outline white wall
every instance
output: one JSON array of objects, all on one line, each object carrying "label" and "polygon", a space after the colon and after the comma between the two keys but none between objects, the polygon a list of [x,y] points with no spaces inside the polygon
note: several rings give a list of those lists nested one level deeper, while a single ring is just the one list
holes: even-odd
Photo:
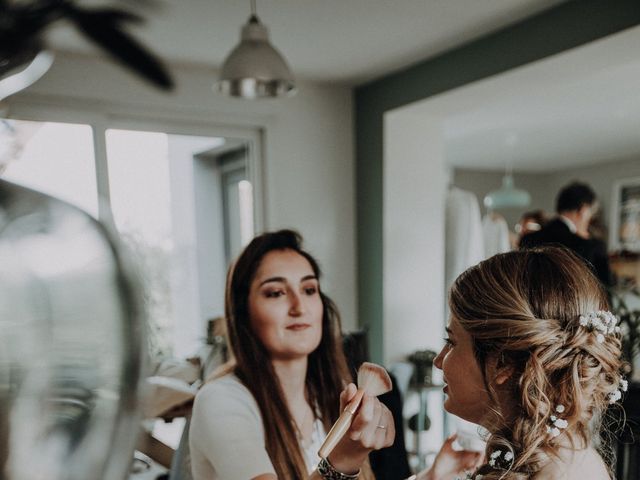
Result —
[{"label": "white wall", "polygon": [[415,115],[407,108],[387,113],[384,120],[383,252],[383,352],[385,364],[406,360],[406,356],[414,351],[427,349],[438,350],[441,345],[445,322],[444,252],[446,172],[444,162],[440,119],[431,121],[426,115]]},{"label": "white wall", "polygon": [[[206,320],[212,316],[211,310],[218,316],[224,311],[221,305],[224,297],[223,293],[226,265],[217,259],[224,256],[224,245],[214,236],[202,235],[204,227],[198,224],[202,208],[203,190],[201,183],[208,180],[213,180],[206,190],[211,196],[205,200],[217,200],[219,196],[219,183],[207,176],[203,178],[197,170],[197,162],[194,158],[195,153],[209,148],[216,143],[215,139],[184,136],[169,136],[170,177],[172,202],[172,236],[174,243],[171,261],[171,275],[172,315],[177,321],[173,326],[173,351],[175,356],[183,358],[192,355],[198,351],[206,334]],[[215,203],[209,203],[210,223],[220,231],[220,219],[221,207]],[[202,242],[211,239],[206,254],[200,253]],[[204,286],[215,291],[202,291]]]},{"label": "white wall", "polygon": [[305,236],[307,248],[318,258],[325,273],[324,288],[339,305],[347,329],[356,328],[354,163],[351,90],[347,87],[300,82],[298,95],[292,98],[252,102],[221,97],[210,90],[216,72],[205,68],[182,66],[172,69],[178,86],[173,93],[165,94],[154,89],[113,64],[94,57],[64,55],[57,58],[50,72],[32,87],[10,100],[10,113],[19,116],[20,112],[62,108],[88,113],[95,112],[108,115],[110,119],[134,118],[159,123],[166,122],[197,126],[199,135],[225,135],[224,129],[259,130],[263,136],[263,190],[264,194],[263,223],[265,230],[293,226]]},{"label": "white wall", "polygon": [[201,318],[205,320],[224,315],[224,291],[227,266],[225,257],[223,207],[220,171],[215,158],[196,159],[192,160],[194,175],[195,211],[197,239],[197,257],[200,293],[199,297]]},{"label": "white wall", "polygon": [[[441,121],[438,117],[432,117],[417,107],[408,107],[386,113],[384,118],[383,213],[383,356],[385,365],[406,360],[407,355],[417,350],[431,349],[436,351],[440,350],[445,324],[445,266],[444,262],[445,242],[445,200],[447,171],[445,167]],[[441,391],[435,390],[427,394],[427,412],[432,421],[431,428],[420,435],[420,445],[414,443],[413,435],[407,435],[407,445],[422,452],[439,449],[444,433]],[[404,413],[407,417],[418,411],[420,402],[416,392],[410,392],[405,399]]]}]

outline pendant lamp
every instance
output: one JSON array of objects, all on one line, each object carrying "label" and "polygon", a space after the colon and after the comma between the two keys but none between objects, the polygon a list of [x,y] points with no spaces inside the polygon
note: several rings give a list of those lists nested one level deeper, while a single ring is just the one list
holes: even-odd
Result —
[{"label": "pendant lamp", "polygon": [[524,208],[530,205],[531,201],[531,195],[525,190],[516,188],[514,184],[512,159],[515,154],[515,149],[519,141],[518,135],[514,132],[509,132],[504,140],[504,146],[507,151],[506,158],[508,159],[505,164],[505,174],[502,180],[502,186],[498,189],[492,191],[484,197],[484,204],[488,211],[493,211],[508,208]]},{"label": "pendant lamp", "polygon": [[214,84],[214,89],[230,96],[249,99],[275,97],[294,94],[296,90],[294,78],[283,56],[269,42],[267,27],[261,23],[256,13],[255,0],[251,0],[251,14],[246,24],[242,27],[240,43],[233,49],[224,62],[222,67],[219,81]]},{"label": "pendant lamp", "polygon": [[504,175],[502,181],[502,185],[499,189],[492,191],[484,197],[484,206],[489,210],[497,210],[507,208],[523,208],[529,206],[531,202],[531,196],[526,190],[515,188],[514,181],[512,174],[509,172]]}]

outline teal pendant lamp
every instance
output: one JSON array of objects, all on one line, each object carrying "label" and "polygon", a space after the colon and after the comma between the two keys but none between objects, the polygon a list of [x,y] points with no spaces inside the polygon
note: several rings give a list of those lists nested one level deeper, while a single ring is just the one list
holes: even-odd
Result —
[{"label": "teal pendant lamp", "polygon": [[525,190],[516,188],[514,183],[513,172],[513,159],[515,155],[515,148],[519,141],[517,134],[512,132],[505,137],[504,144],[507,150],[507,160],[505,164],[505,174],[502,179],[502,184],[500,188],[492,191],[485,196],[484,200],[484,204],[488,211],[493,211],[508,208],[527,208],[531,203],[531,195]]},{"label": "teal pendant lamp", "polygon": [[502,180],[502,186],[498,189],[492,191],[484,197],[484,204],[487,209],[493,211],[508,208],[523,208],[528,207],[531,203],[531,195],[525,190],[516,188],[514,184],[514,180],[511,173],[506,173]]}]

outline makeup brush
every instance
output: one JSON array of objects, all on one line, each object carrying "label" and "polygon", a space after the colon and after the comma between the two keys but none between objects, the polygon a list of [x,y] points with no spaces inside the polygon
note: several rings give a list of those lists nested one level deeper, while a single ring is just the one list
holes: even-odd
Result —
[{"label": "makeup brush", "polygon": [[382,367],[376,364],[365,362],[360,367],[357,374],[357,383],[358,389],[356,394],[346,407],[338,419],[332,427],[318,453],[321,458],[327,458],[328,456],[350,427],[354,416],[359,407],[364,395],[377,396],[390,391],[392,388],[392,382],[386,370]]}]

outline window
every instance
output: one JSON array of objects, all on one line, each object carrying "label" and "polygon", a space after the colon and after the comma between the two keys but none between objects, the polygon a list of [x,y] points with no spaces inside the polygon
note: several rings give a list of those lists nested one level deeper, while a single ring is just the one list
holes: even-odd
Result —
[{"label": "window", "polygon": [[12,120],[0,120],[0,140],[1,150],[0,165],[4,166],[2,178],[62,199],[83,209],[95,217],[98,217],[98,201],[92,128],[88,125],[48,122],[36,122]]},{"label": "window", "polygon": [[223,315],[225,278],[228,262],[253,236],[255,217],[253,184],[249,159],[257,137],[250,134],[245,138],[191,135],[123,128],[104,128],[106,121],[84,124],[14,120],[0,120],[2,178],[44,192],[73,204],[114,226],[136,266],[149,319],[149,345],[151,355],[185,357],[195,354],[205,341],[207,319]]}]

